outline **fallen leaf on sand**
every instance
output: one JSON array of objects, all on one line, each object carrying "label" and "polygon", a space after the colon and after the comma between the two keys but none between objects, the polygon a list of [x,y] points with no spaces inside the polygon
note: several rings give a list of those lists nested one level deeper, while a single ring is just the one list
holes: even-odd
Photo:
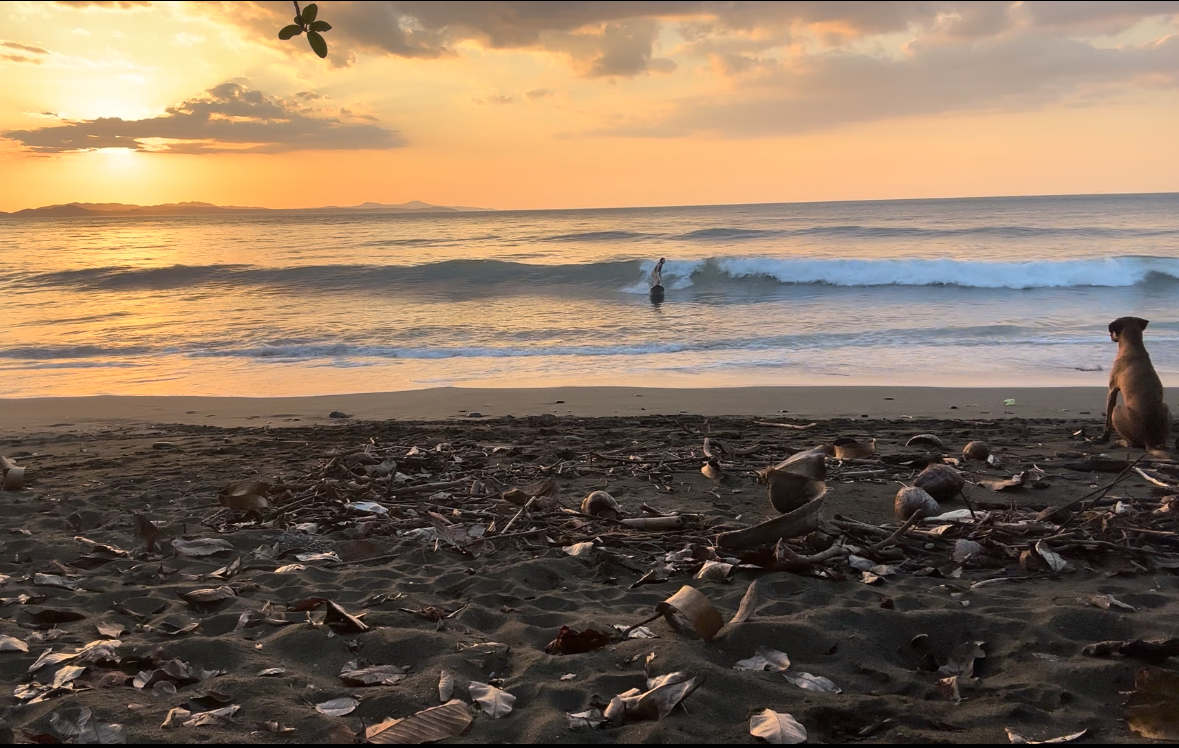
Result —
[{"label": "fallen leaf on sand", "polygon": [[235,598],[236,594],[232,588],[227,586],[222,586],[215,588],[208,588],[195,590],[181,595],[184,600],[194,605],[207,605]]},{"label": "fallen leaf on sand", "polygon": [[601,710],[595,708],[579,713],[566,713],[568,728],[572,730],[581,729],[597,729],[603,727],[607,722]]},{"label": "fallen leaf on sand", "polygon": [[438,688],[438,693],[440,702],[445,703],[450,701],[453,695],[454,685],[453,675],[447,670],[443,669],[440,673]]},{"label": "fallen leaf on sand", "polygon": [[270,507],[267,498],[271,486],[264,482],[247,481],[232,484],[225,489],[218,497],[221,504],[235,511],[258,511]]},{"label": "fallen leaf on sand", "polygon": [[661,720],[666,717],[704,681],[704,676],[694,676],[686,672],[674,672],[669,674],[648,680],[648,691],[644,692],[634,689],[614,697],[604,713],[607,719],[618,724],[629,721],[648,720]]},{"label": "fallen leaf on sand", "polygon": [[[60,742],[99,744],[119,744],[126,743],[126,737],[122,725],[118,724],[103,723],[92,719],[92,713],[89,708],[79,705],[71,705],[59,709],[49,715],[49,727]],[[54,742],[41,740],[35,742]]]},{"label": "fallen leaf on sand", "polygon": [[351,661],[344,666],[338,676],[346,685],[353,686],[388,685],[395,685],[404,679],[407,668],[393,665],[381,665],[359,668],[356,661]]},{"label": "fallen leaf on sand", "polygon": [[179,707],[169,710],[161,726],[164,729],[172,729],[182,726],[180,725],[192,715],[189,710]]},{"label": "fallen leaf on sand", "polygon": [[1016,732],[1010,728],[1005,728],[1007,734],[1011,743],[1016,744],[1058,744],[1070,742],[1079,739],[1087,734],[1089,730],[1085,729],[1078,732],[1054,738],[1043,740],[1032,740]]},{"label": "fallen leaf on sand", "polygon": [[545,647],[545,652],[552,654],[579,654],[602,648],[610,644],[610,637],[606,634],[589,628],[579,631],[566,626],[562,626],[556,638]]},{"label": "fallen leaf on sand", "polygon": [[768,670],[772,672],[783,672],[789,669],[791,664],[789,658],[786,653],[759,645],[754,656],[745,660],[740,661],[734,665],[734,670],[750,670],[761,671]]},{"label": "fallen leaf on sand", "polygon": [[172,545],[177,554],[190,557],[201,557],[225,553],[233,551],[233,546],[225,540],[219,539],[201,539],[187,540],[178,538],[172,541]]},{"label": "fallen leaf on sand", "polygon": [[1179,677],[1171,673],[1151,668],[1143,668],[1135,676],[1135,689],[1126,705],[1127,722],[1132,731],[1148,739],[1179,741]]},{"label": "fallen leaf on sand", "polygon": [[54,678],[49,685],[52,688],[62,688],[83,675],[88,668],[84,666],[76,666],[68,665],[61,668],[54,674]]},{"label": "fallen leaf on sand", "polygon": [[5,635],[0,637],[0,652],[28,652],[28,646],[25,642],[13,637]]},{"label": "fallen leaf on sand", "polygon": [[1135,607],[1119,600],[1112,595],[1104,594],[1106,595],[1094,595],[1086,601],[1091,605],[1103,609],[1116,608],[1131,611],[1136,611]]},{"label": "fallen leaf on sand", "polygon": [[122,624],[114,623],[100,623],[95,625],[97,632],[101,635],[113,639],[118,639],[126,630]]},{"label": "fallen leaf on sand", "polygon": [[977,658],[984,658],[986,655],[981,646],[986,643],[979,641],[972,642],[968,641],[958,645],[952,650],[945,665],[939,667],[939,672],[945,675],[962,675],[969,677],[973,675],[974,663]]},{"label": "fallen leaf on sand", "polygon": [[568,673],[561,676],[559,680],[562,681],[572,681],[577,679],[578,674],[574,673]]},{"label": "fallen leaf on sand", "polygon": [[821,676],[817,676],[806,672],[802,672],[795,675],[784,675],[783,677],[792,684],[804,690],[826,693],[838,694],[843,690],[833,682],[825,677]]},{"label": "fallen leaf on sand", "polygon": [[766,709],[760,713],[753,716],[750,721],[750,734],[772,744],[798,744],[807,741],[807,733],[805,727],[789,714],[776,712],[770,709]]},{"label": "fallen leaf on sand", "polygon": [[1057,553],[1055,553],[1042,539],[1035,544],[1035,550],[1045,561],[1053,572],[1062,572],[1067,566],[1067,561]]},{"label": "fallen leaf on sand", "polygon": [[273,573],[277,573],[281,574],[298,572],[306,569],[306,565],[295,563],[297,564],[289,564],[276,568]]},{"label": "fallen leaf on sand", "polygon": [[33,578],[33,586],[58,588],[68,590],[77,590],[79,582],[64,576],[36,573]]},{"label": "fallen leaf on sand", "polygon": [[194,727],[212,725],[216,726],[228,724],[236,712],[240,710],[240,705],[233,705],[225,707],[203,712],[194,713],[186,720],[181,725],[185,727]]},{"label": "fallen leaf on sand", "polygon": [[266,721],[257,723],[258,730],[280,735],[288,735],[296,732],[296,728],[283,726],[277,721]]},{"label": "fallen leaf on sand", "polygon": [[51,627],[57,624],[81,620],[86,617],[84,614],[66,609],[44,609],[30,614],[29,617],[34,624],[40,627]]},{"label": "fallen leaf on sand", "polygon": [[747,621],[754,613],[758,603],[758,588],[756,580],[751,582],[739,605],[738,610],[729,623],[730,626]]},{"label": "fallen leaf on sand", "polygon": [[61,652],[55,653],[50,649],[46,649],[29,668],[27,672],[32,673],[46,666],[53,666],[74,660],[78,657],[78,653],[71,653]]},{"label": "fallen leaf on sand", "polygon": [[258,677],[276,677],[284,675],[287,672],[285,668],[279,667],[274,667],[261,670],[257,674]]},{"label": "fallen leaf on sand", "polygon": [[403,719],[389,719],[365,729],[365,742],[375,744],[416,744],[436,741],[461,736],[473,721],[467,705],[459,699],[453,699],[444,704],[423,710]]},{"label": "fallen leaf on sand", "polygon": [[694,578],[700,580],[722,581],[726,579],[735,565],[713,560],[710,560],[705,562],[697,573]]},{"label": "fallen leaf on sand", "polygon": [[501,718],[511,713],[516,697],[505,691],[487,684],[473,681],[468,684],[468,692],[470,696],[482,709],[484,713],[493,718]]},{"label": "fallen leaf on sand", "polygon": [[592,553],[594,546],[593,541],[587,541],[578,543],[562,548],[562,551],[575,558],[587,557]]},{"label": "fallen leaf on sand", "polygon": [[937,688],[940,695],[947,699],[957,703],[961,701],[961,697],[959,687],[959,676],[956,675],[941,679],[937,683]]},{"label": "fallen leaf on sand", "polygon": [[146,550],[150,553],[154,553],[156,549],[156,544],[159,534],[159,529],[146,515],[136,514],[134,516],[136,527],[136,533],[140,539],[144,540],[146,546]]},{"label": "fallen leaf on sand", "polygon": [[314,705],[317,711],[328,716],[337,717],[344,716],[354,711],[359,704],[359,700],[349,697],[342,697],[324,702]]},{"label": "fallen leaf on sand", "polygon": [[305,562],[329,561],[336,562],[341,562],[340,556],[333,552],[309,552],[296,554],[295,557],[298,561]]}]

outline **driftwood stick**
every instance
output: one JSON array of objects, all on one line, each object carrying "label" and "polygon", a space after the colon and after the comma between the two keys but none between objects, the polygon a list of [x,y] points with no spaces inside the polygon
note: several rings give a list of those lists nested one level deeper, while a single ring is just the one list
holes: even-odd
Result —
[{"label": "driftwood stick", "polygon": [[923,513],[919,511],[913,513],[906,522],[899,527],[892,535],[868,548],[868,552],[874,552],[882,550],[894,544],[899,538],[922,518]]},{"label": "driftwood stick", "polygon": [[722,533],[717,538],[717,546],[728,549],[745,549],[776,542],[780,539],[801,536],[819,529],[822,518],[821,510],[824,500],[820,497],[789,513],[745,529]]},{"label": "driftwood stick", "polygon": [[507,534],[507,533],[515,522],[534,504],[536,497],[531,497],[511,519],[497,537],[501,537]]}]

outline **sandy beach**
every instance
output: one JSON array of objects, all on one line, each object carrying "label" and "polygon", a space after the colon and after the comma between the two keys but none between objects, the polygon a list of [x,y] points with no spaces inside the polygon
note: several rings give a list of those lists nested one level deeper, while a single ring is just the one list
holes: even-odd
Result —
[{"label": "sandy beach", "polygon": [[[1173,464],[1147,457],[1125,470],[1142,452],[1085,441],[1101,431],[1103,390],[1092,388],[799,388],[672,390],[635,388],[459,389],[300,398],[97,397],[0,400],[0,453],[27,470],[27,486],[0,494],[0,642],[0,674],[15,690],[0,696],[3,718],[19,742],[60,732],[61,709],[84,705],[94,725],[118,724],[127,741],[353,742],[374,725],[437,706],[442,671],[473,718],[458,742],[752,742],[750,718],[767,709],[793,715],[814,742],[1009,742],[1007,728],[1034,741],[1085,732],[1081,742],[1135,742],[1124,705],[1145,662],[1128,656],[1088,657],[1081,650],[1097,641],[1172,638],[1178,611],[1173,518],[1163,511],[1179,477]],[[875,453],[828,460],[822,529],[787,540],[791,550],[719,547],[718,536],[777,517],[755,472],[792,454],[842,439],[875,440]],[[915,527],[893,542],[893,497],[927,465],[944,461],[962,471],[975,529]],[[607,708],[613,697],[677,671],[701,680],[665,717],[573,729],[567,715]],[[728,622],[755,581],[758,595],[749,618],[704,641],[656,619],[628,639],[620,636],[684,586],[696,588]],[[610,492],[628,519],[679,516],[675,530],[652,530],[579,514],[582,499],[596,489]],[[218,496],[242,480],[267,482],[264,509],[232,512]],[[610,642],[591,651],[567,654],[549,647],[564,627],[605,633]],[[495,718],[473,701],[486,683],[515,697],[509,714]],[[781,561],[852,543],[856,551],[805,564]],[[704,437],[720,452],[718,478],[702,475]],[[994,463],[962,461],[965,444],[987,441]],[[339,675],[372,666],[390,666],[372,686]],[[1100,498],[1080,513],[1034,514],[1087,496]],[[789,655],[789,668],[745,662],[768,649]],[[797,686],[803,673],[829,679],[839,694]],[[1058,570],[1034,548],[1044,537],[1066,566]],[[968,531],[981,545],[962,556],[954,538]],[[1026,485],[996,491],[987,484],[1027,475]],[[941,503],[943,512],[968,508],[959,495]],[[340,717],[322,713],[335,699],[346,699]],[[342,617],[312,598],[325,598],[356,618]],[[918,434],[934,434],[942,444],[909,441]]]}]

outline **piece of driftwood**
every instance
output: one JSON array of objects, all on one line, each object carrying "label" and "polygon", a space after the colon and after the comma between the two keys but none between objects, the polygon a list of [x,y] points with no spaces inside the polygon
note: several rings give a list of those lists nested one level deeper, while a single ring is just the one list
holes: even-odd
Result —
[{"label": "piece of driftwood", "polygon": [[636,529],[653,530],[671,530],[682,529],[684,522],[682,516],[672,516],[650,517],[635,518],[625,519],[621,521],[622,525]]},{"label": "piece of driftwood", "polygon": [[789,513],[748,528],[720,534],[717,538],[718,547],[729,549],[747,549],[774,543],[781,539],[801,536],[819,529],[822,518],[823,497],[820,497]]}]

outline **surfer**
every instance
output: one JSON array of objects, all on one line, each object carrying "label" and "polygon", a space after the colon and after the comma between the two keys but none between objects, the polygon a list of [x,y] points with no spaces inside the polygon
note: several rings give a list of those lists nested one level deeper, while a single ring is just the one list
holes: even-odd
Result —
[{"label": "surfer", "polygon": [[665,258],[660,258],[658,262],[651,272],[650,277],[651,282],[650,297],[653,302],[662,302],[664,295],[664,288],[662,284],[662,269],[665,262]]}]

